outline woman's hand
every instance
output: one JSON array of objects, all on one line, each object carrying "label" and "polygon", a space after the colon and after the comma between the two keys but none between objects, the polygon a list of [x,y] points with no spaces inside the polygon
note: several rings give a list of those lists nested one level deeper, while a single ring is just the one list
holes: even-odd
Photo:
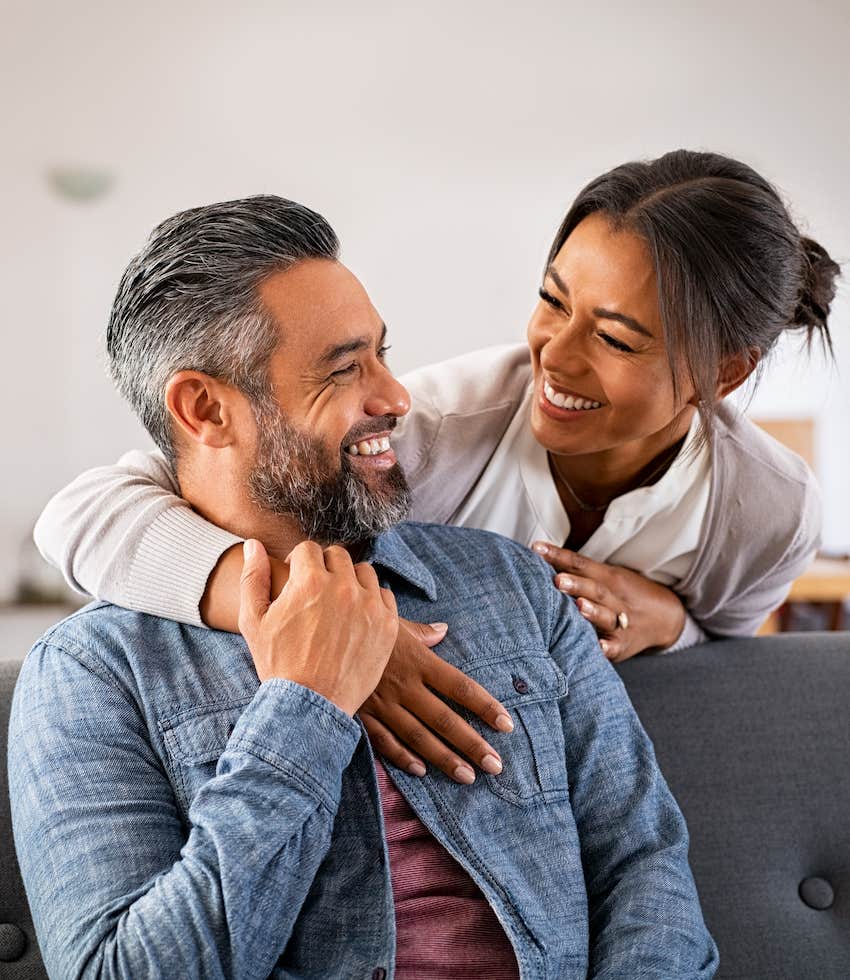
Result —
[{"label": "woman's hand", "polygon": [[464,706],[496,730],[509,733],[514,727],[507,710],[482,687],[429,649],[446,636],[446,624],[423,625],[401,619],[397,641],[377,688],[361,707],[359,714],[375,748],[395,765],[413,775],[422,776],[427,771],[423,760],[433,764],[457,783],[471,784],[476,776],[469,760],[488,773],[497,774],[503,769],[500,755],[473,728],[432,692],[438,692],[457,704]]},{"label": "woman's hand", "polygon": [[618,663],[649,648],[666,648],[676,642],[685,624],[685,608],[676,593],[636,572],[622,567],[594,561],[576,552],[543,542],[535,542],[532,548],[556,570],[555,585],[561,591],[574,597],[581,613],[596,629],[604,653],[609,660]]}]

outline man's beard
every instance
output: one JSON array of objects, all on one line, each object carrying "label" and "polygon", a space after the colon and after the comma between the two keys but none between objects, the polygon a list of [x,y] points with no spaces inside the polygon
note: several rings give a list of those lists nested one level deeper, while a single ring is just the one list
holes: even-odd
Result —
[{"label": "man's beard", "polygon": [[[249,490],[253,501],[264,510],[295,519],[306,537],[321,544],[352,544],[364,541],[388,529],[406,517],[410,509],[411,495],[405,476],[398,463],[387,471],[376,471],[371,482],[355,472],[346,452],[340,451],[336,457],[322,442],[299,430],[284,419],[275,402],[255,406],[258,431],[257,457],[249,478]],[[394,428],[397,419],[387,416],[371,420],[370,434]],[[352,430],[353,437],[346,445],[369,437],[362,426]]]}]

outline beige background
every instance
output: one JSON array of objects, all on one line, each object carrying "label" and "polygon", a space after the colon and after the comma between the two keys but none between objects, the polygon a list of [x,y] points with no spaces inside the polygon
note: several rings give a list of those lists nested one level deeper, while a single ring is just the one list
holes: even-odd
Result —
[{"label": "beige background", "polygon": [[[4,436],[0,600],[11,595],[20,566],[32,567],[27,544],[32,523],[48,494],[81,469],[148,441],[105,377],[100,345],[112,294],[126,260],[156,221],[183,207],[263,191],[294,197],[324,212],[342,236],[345,261],[363,278],[389,325],[397,371],[486,344],[522,338],[549,240],[572,196],[587,179],[629,158],[652,156],[679,145],[737,154],[776,181],[812,233],[840,260],[850,259],[850,58],[850,3],[840,0],[684,4],[547,2],[395,3],[174,2],[82,3],[2,3],[0,82],[3,128],[0,158],[3,382],[0,397]],[[816,416],[818,465],[827,503],[826,544],[850,551],[848,420],[850,416],[850,305],[845,291],[833,316],[838,372],[783,347],[753,404],[758,415]],[[112,173],[114,189],[95,203],[75,205],[53,194],[45,176],[51,167],[83,165]]]}]

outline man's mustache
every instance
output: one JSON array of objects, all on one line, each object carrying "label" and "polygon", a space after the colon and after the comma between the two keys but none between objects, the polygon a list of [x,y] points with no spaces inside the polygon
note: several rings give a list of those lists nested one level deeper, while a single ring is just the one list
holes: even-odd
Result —
[{"label": "man's mustache", "polygon": [[387,415],[367,420],[353,427],[343,439],[341,449],[358,442],[362,441],[378,434],[393,430],[396,426],[398,421],[397,417],[392,415]]}]

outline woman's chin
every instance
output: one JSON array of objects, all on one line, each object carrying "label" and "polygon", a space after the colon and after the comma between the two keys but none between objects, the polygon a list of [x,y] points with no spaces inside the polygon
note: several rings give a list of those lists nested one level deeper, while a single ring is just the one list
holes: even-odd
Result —
[{"label": "woman's chin", "polygon": [[[540,404],[533,404],[530,418],[530,426],[535,440],[549,452],[560,455],[582,454],[596,451],[598,449],[586,423],[589,419],[583,419],[572,416],[562,417],[554,417],[555,413],[546,411]],[[562,414],[556,410],[558,416]],[[575,416],[581,414],[576,411]]]}]

